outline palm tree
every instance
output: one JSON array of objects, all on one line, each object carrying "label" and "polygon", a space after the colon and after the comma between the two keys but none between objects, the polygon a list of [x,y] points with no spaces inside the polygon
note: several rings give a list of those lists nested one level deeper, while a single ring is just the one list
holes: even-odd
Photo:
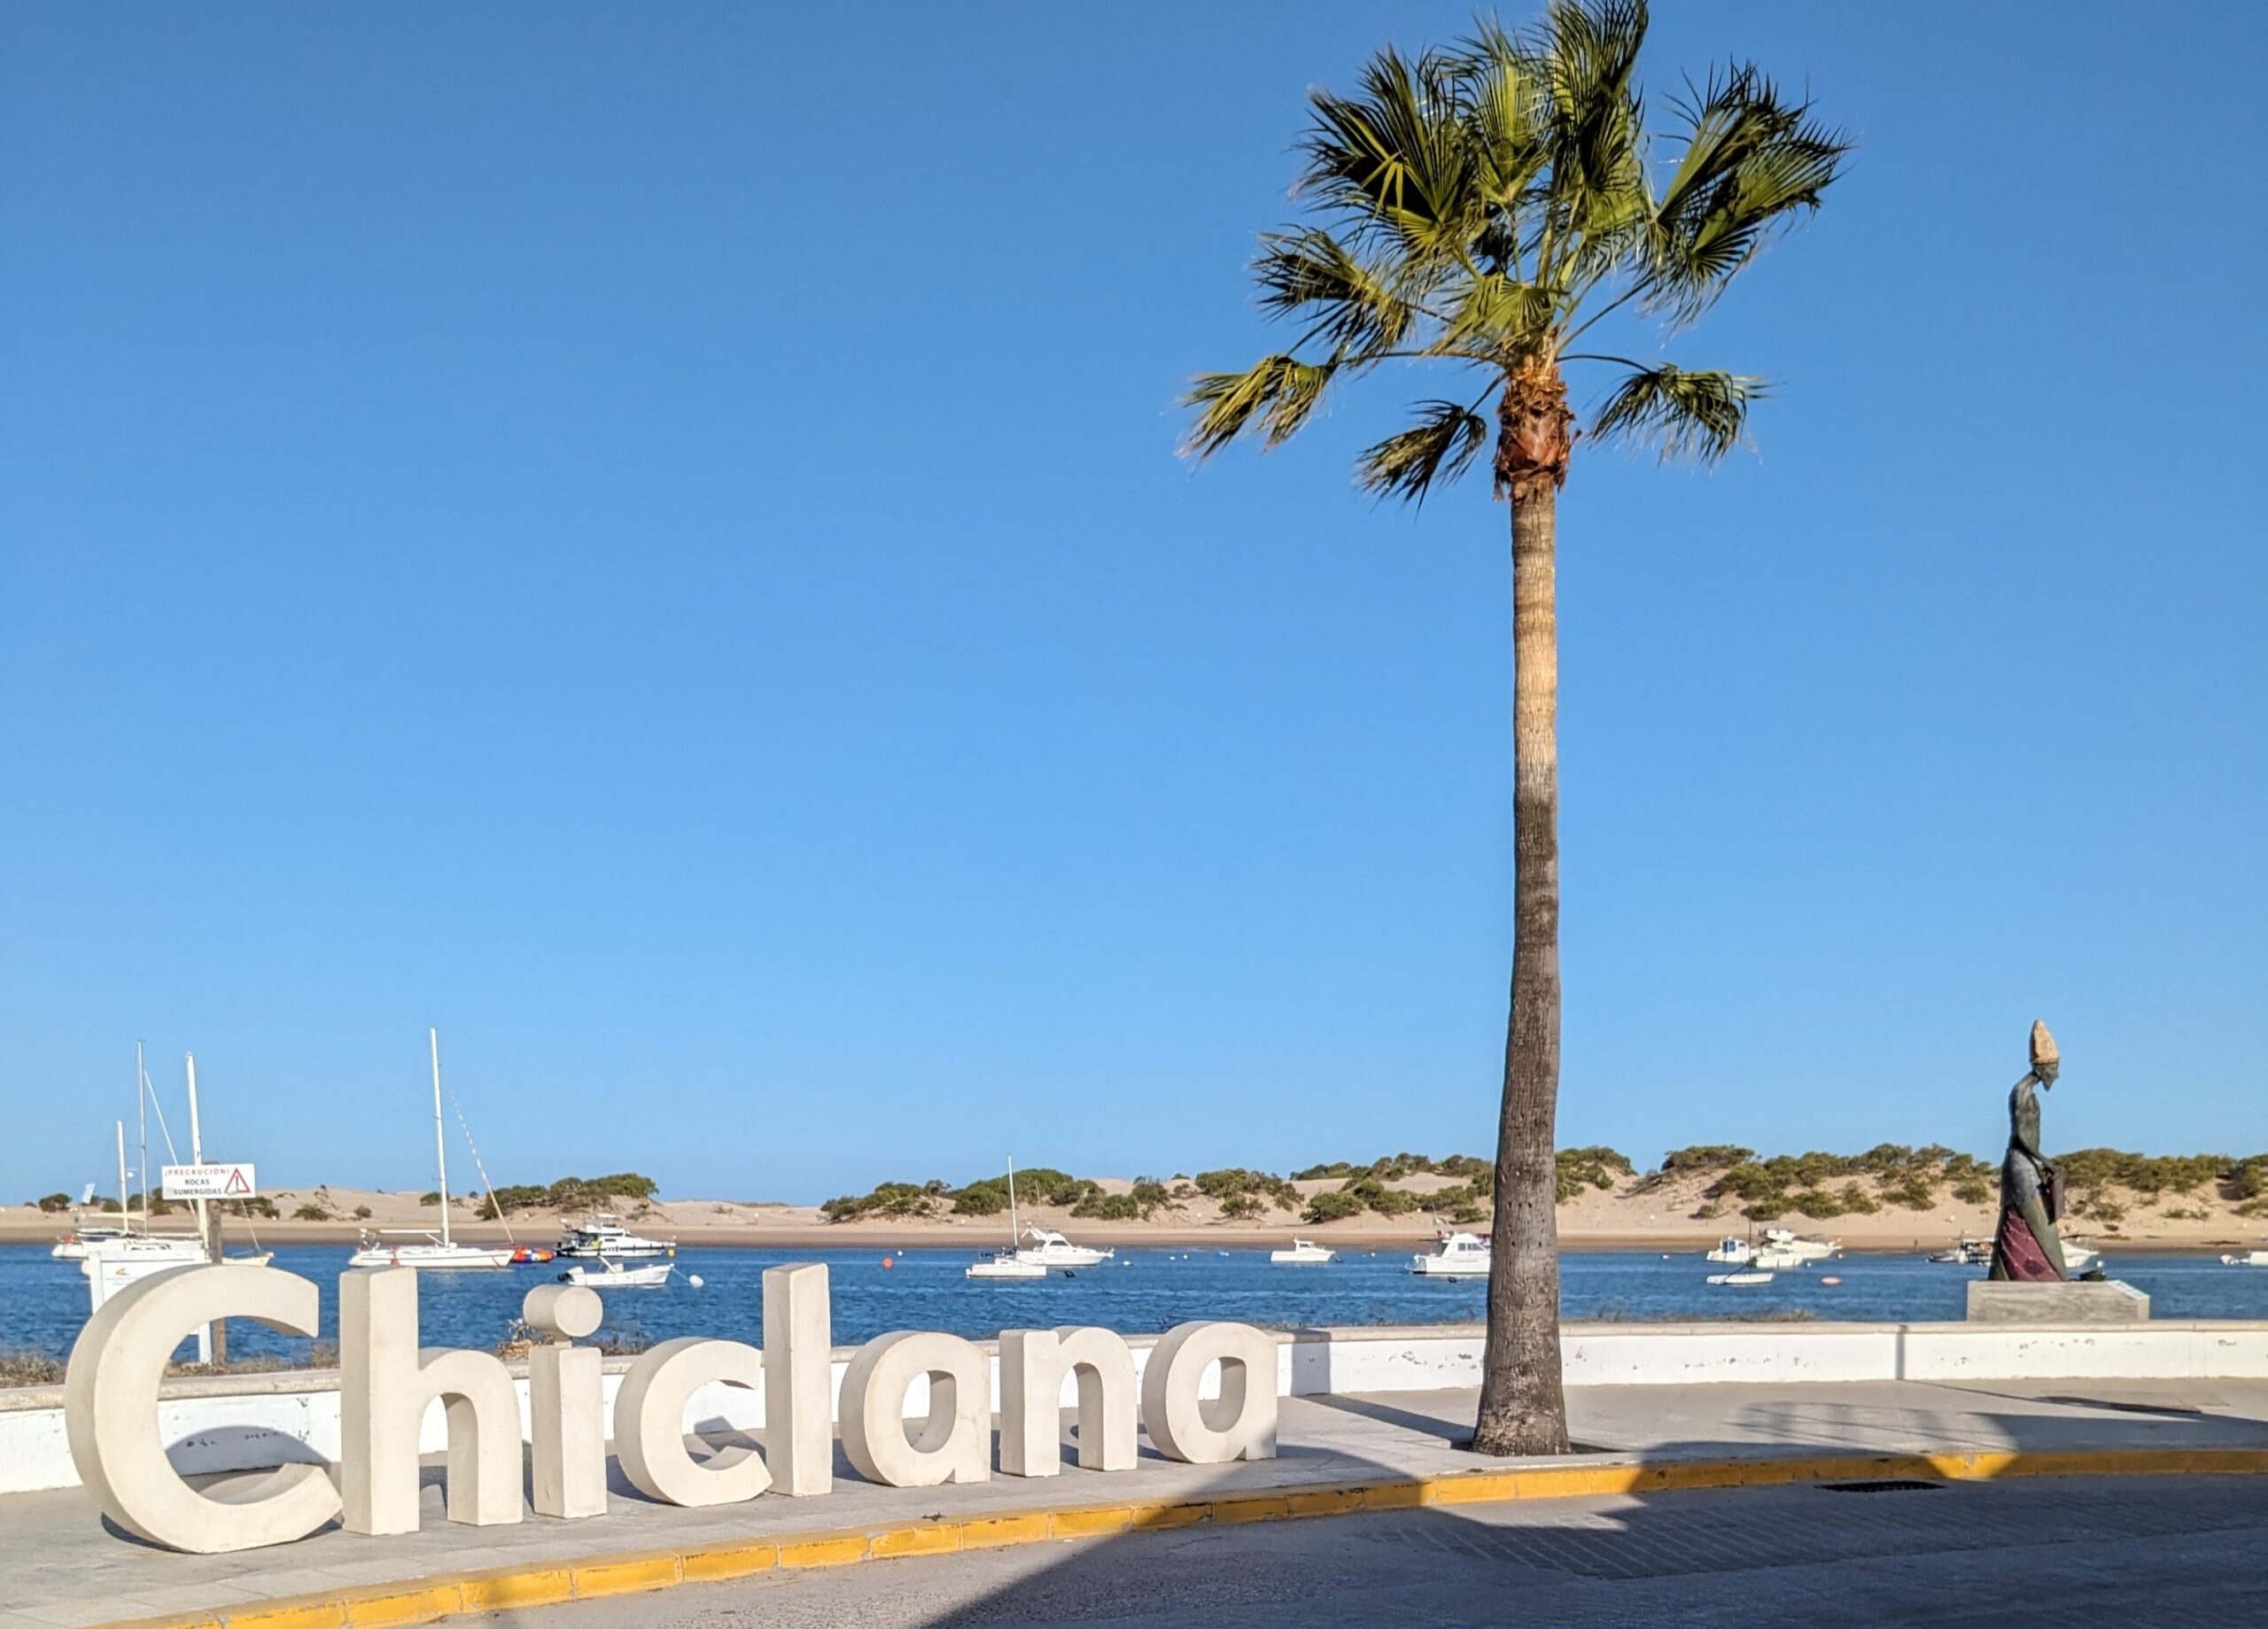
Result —
[{"label": "palm tree", "polygon": [[1184,404],[1197,410],[1184,450],[1201,459],[1248,433],[1274,446],[1298,432],[1331,390],[1389,361],[1445,364],[1464,376],[1465,391],[1416,405],[1413,423],[1359,455],[1358,481],[1374,493],[1417,502],[1465,472],[1492,439],[1495,497],[1510,502],[1514,611],[1514,947],[1495,1172],[1487,1348],[1474,1447],[1498,1454],[1567,1452],[1559,1351],[1554,1135],[1560,1055],[1557,749],[1556,500],[1579,436],[1565,376],[1572,364],[1614,370],[1588,427],[1593,438],[1651,445],[1664,455],[1714,462],[1742,442],[1749,407],[1766,390],[1759,377],[1578,350],[1586,334],[1612,313],[1680,330],[1703,314],[1767,241],[1817,206],[1849,147],[1752,65],[1725,67],[1670,104],[1670,136],[1651,145],[1634,72],[1649,19],[1643,0],[1554,0],[1538,26],[1515,34],[1489,20],[1454,47],[1409,58],[1387,49],[1366,66],[1356,95],[1315,91],[1295,196],[1311,207],[1308,221],[1265,235],[1253,268],[1265,313],[1299,324],[1298,340],[1242,372],[1199,375]]}]

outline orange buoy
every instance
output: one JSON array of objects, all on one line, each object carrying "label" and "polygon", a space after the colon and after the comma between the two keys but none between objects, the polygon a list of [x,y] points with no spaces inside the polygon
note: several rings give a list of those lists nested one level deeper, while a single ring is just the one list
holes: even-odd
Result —
[{"label": "orange buoy", "polygon": [[1824,1285],[1838,1285],[1843,1282],[1839,1276],[1822,1276],[1820,1282]]},{"label": "orange buoy", "polygon": [[881,1265],[885,1268],[891,1268],[894,1265],[892,1259],[885,1255],[882,1260]]}]

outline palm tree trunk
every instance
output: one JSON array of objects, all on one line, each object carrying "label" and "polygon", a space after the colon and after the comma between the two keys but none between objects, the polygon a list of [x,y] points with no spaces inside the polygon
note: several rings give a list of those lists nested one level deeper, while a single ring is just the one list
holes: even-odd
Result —
[{"label": "palm tree trunk", "polygon": [[1494,1193],[1494,1223],[1482,1385],[1473,1448],[1501,1454],[1552,1454],[1568,1452],[1560,1351],[1555,1135],[1560,1051],[1559,902],[1557,783],[1556,481],[1542,478],[1512,493],[1514,654],[1514,950]]}]

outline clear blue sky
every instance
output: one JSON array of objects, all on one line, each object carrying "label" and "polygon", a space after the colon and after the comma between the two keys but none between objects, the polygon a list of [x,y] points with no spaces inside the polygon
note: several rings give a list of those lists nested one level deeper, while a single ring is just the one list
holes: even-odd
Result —
[{"label": "clear blue sky", "polygon": [[[1468,6],[1302,4],[1120,7],[204,8],[9,5],[0,15],[0,1196],[11,1201],[102,1175],[140,1036],[169,1092],[193,1048],[218,1148],[285,1181],[424,1185],[429,1022],[499,1182],[634,1167],[673,1193],[811,1199],[884,1177],[965,1179],[1017,1158],[1107,1175],[1489,1146],[1508,952],[1506,514],[1476,485],[1408,515],[1353,492],[1350,454],[1432,382],[1384,376],[1287,451],[1177,462],[1181,382],[1270,347],[1241,271],[1255,230],[1281,221],[1307,86],[1348,83],[1369,48],[1455,35]],[[2050,1142],[2248,1152],[2268,1146],[2259,1023],[2268,966],[2263,553],[2262,14],[2100,7],[1666,7],[1648,64],[1657,97],[1734,51],[1809,86],[1864,146],[1819,221],[1771,253],[1675,354],[1776,377],[1751,454],[1704,475],[1588,448],[1561,507],[1566,1006],[1562,1137],[1649,1158],[1698,1139],[1783,1149],[1937,1140],[1989,1152],[2035,1015],[2064,1043]]]}]

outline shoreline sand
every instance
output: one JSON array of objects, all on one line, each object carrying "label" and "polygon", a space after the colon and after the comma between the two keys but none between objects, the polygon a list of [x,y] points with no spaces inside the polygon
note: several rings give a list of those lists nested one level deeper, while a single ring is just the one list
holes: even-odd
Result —
[{"label": "shoreline sand", "polygon": [[[1732,1201],[1710,1201],[1705,1173],[1625,1179],[1607,1190],[1586,1189],[1557,1209],[1561,1246],[1567,1250],[1705,1251],[1723,1236],[1745,1237],[1769,1225],[1839,1240],[1846,1251],[1899,1253],[1940,1248],[1959,1237],[1990,1237],[1997,1207],[1964,1203],[1941,1187],[1926,1210],[1892,1205],[1817,1220],[1796,1214],[1751,1223]],[[1008,1218],[938,1215],[827,1222],[816,1206],[685,1199],[618,1203],[616,1213],[636,1231],[688,1247],[865,1250],[945,1249],[977,1253],[1007,1244]],[[1281,1247],[1296,1236],[1348,1250],[1424,1250],[1448,1220],[1422,1208],[1423,1196],[1448,1184],[1439,1178],[1418,1174],[1396,1183],[1420,1196],[1421,1208],[1391,1218],[1372,1214],[1312,1225],[1281,1209],[1258,1218],[1223,1218],[1214,1202],[1198,1196],[1146,1222],[1083,1220],[1059,1207],[1026,1207],[1023,1219],[1098,1246],[1253,1249]],[[435,1230],[440,1213],[416,1192],[330,1186],[269,1191],[283,1220],[227,1218],[224,1233],[230,1245],[352,1245],[366,1232]],[[2152,1200],[2120,1192],[2118,1217],[2067,1216],[2065,1235],[2118,1247],[2205,1252],[2256,1248],[2268,1226],[2216,1194],[2167,1194]],[[548,1209],[517,1212],[504,1223],[476,1220],[470,1201],[459,1198],[450,1207],[452,1236],[470,1242],[552,1245],[566,1221],[588,1213]],[[50,1244],[72,1229],[74,1216],[20,1205],[0,1210],[0,1244]],[[187,1234],[193,1226],[186,1206],[155,1218],[153,1231]],[[1297,1183],[1302,1195],[1339,1187],[1333,1180]],[[303,1206],[328,1213],[322,1221],[290,1219]],[[116,1222],[115,1213],[86,1212],[87,1222]],[[1129,1183],[1105,1181],[1105,1191],[1124,1191]]]}]

